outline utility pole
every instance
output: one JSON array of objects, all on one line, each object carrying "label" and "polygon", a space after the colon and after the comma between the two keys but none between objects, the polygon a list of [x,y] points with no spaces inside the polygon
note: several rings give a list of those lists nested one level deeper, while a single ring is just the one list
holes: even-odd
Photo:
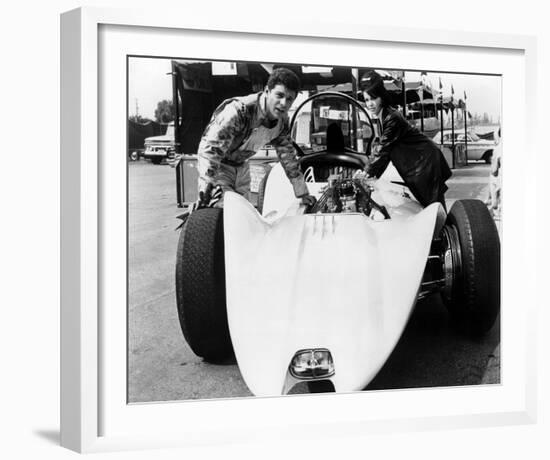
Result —
[{"label": "utility pole", "polygon": [[468,153],[467,146],[468,140],[467,121],[468,115],[466,99],[467,100],[466,92],[464,90],[464,117],[465,137],[465,154],[466,166],[468,163]]},{"label": "utility pole", "polygon": [[[427,77],[427,73],[425,72],[421,72],[421,84],[419,97],[420,101],[421,117],[421,131],[424,132],[424,90],[426,86],[425,83]],[[433,98],[433,93],[432,96]]]},{"label": "utility pole", "polygon": [[[357,151],[362,152],[363,150],[363,138],[359,134],[360,122],[358,125],[358,115],[357,108],[352,104],[352,133],[354,133],[350,138],[350,141],[352,148],[355,144]],[[359,72],[358,68],[352,68],[352,92],[354,99],[357,99],[357,95],[359,90]],[[355,141],[354,143],[353,135],[355,136]]]},{"label": "utility pole", "polygon": [[443,139],[444,135],[443,130],[444,130],[443,121],[443,98],[441,77],[439,77],[439,88],[440,92],[439,96],[440,102],[440,130],[441,134],[440,139],[442,147],[443,145]]},{"label": "utility pole", "polygon": [[452,150],[454,156],[455,145],[455,141],[454,120],[454,88],[452,84],[451,86],[451,99],[450,103],[451,117],[451,128],[452,134],[451,132],[452,138]]},{"label": "utility pole", "polygon": [[402,92],[403,98],[403,102],[402,100],[403,106],[403,115],[406,119],[407,115],[407,103],[406,88],[406,84],[405,82],[404,71],[403,74],[401,85]]}]

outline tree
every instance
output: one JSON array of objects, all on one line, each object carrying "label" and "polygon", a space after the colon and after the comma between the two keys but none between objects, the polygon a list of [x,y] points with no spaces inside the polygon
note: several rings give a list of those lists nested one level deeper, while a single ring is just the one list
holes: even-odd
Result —
[{"label": "tree", "polygon": [[163,100],[157,103],[157,107],[155,111],[155,120],[160,123],[168,123],[174,120],[175,116],[174,106],[172,102],[167,100]]}]

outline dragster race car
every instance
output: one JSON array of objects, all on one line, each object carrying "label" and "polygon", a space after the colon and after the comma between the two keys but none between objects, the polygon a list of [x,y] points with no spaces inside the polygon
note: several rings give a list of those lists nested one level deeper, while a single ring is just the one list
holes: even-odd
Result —
[{"label": "dragster race car", "polygon": [[479,200],[457,200],[447,214],[440,202],[422,208],[391,166],[378,180],[366,177],[364,171],[374,134],[371,119],[359,102],[343,93],[323,92],[311,96],[300,105],[291,120],[292,136],[310,193],[317,197],[317,204],[307,210],[294,195],[292,187],[279,163],[270,169],[259,186],[257,209],[241,195],[227,191],[224,197],[224,208],[207,207],[191,213],[180,234],[176,265],[176,293],[179,318],[184,337],[195,354],[214,363],[234,355],[246,385],[257,396],[287,394],[296,383],[306,381],[311,392],[324,391],[348,392],[364,389],[382,367],[399,340],[417,300],[433,294],[440,294],[457,328],[469,334],[484,335],[494,326],[500,311],[500,244],[497,229],[485,205]]}]

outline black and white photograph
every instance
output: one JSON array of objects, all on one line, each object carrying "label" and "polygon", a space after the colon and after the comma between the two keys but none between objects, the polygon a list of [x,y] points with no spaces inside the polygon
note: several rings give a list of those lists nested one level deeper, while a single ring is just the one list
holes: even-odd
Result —
[{"label": "black and white photograph", "polygon": [[218,61],[198,58],[131,55],[127,57],[127,403],[132,403],[328,393],[501,384],[500,352],[502,159],[502,75],[458,73],[441,68],[413,69],[348,67],[321,63]]},{"label": "black and white photograph", "polygon": [[549,459],[549,310],[545,291],[550,251],[548,243],[547,131],[550,63],[550,32],[541,2],[460,1],[327,2],[185,1],[41,2],[12,2],[3,15],[3,119],[2,234],[3,378],[2,459],[65,459],[84,453],[99,459],[347,459],[377,457],[388,460]]}]

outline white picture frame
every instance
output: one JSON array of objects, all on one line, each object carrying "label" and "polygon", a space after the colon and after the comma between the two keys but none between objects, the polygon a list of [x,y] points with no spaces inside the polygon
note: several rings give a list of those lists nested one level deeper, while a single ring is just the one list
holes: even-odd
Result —
[{"label": "white picture frame", "polygon": [[[528,352],[536,346],[536,298],[525,301],[534,282],[521,267],[533,262],[532,244],[521,222],[527,222],[535,215],[534,186],[528,179],[525,158],[534,159],[533,128],[526,121],[526,114],[534,111],[536,95],[534,37],[463,32],[440,34],[430,30],[335,24],[286,22],[273,27],[248,21],[213,24],[189,14],[175,15],[163,12],[82,8],[62,14],[61,81],[62,96],[61,141],[61,367],[61,445],[80,452],[200,445],[240,441],[275,433],[289,439],[304,438],[427,429],[510,425],[536,422],[535,355]],[[126,200],[121,165],[107,156],[125,141],[125,131],[118,130],[126,112],[125,85],[125,55],[189,55],[191,51],[211,59],[280,61],[315,64],[324,63],[392,68],[398,63],[401,68],[426,68],[437,59],[438,69],[502,74],[504,153],[507,171],[514,171],[515,193],[506,196],[503,220],[502,384],[476,387],[269,398],[173,402],[156,404],[126,405],[125,392],[126,302],[120,280],[125,279],[126,248],[118,245],[126,221],[119,211]],[[506,209],[514,209],[514,219],[506,219]],[[523,151],[522,159],[506,153]],[[229,41],[240,46],[218,46]],[[504,191],[509,179],[504,175]]]}]

